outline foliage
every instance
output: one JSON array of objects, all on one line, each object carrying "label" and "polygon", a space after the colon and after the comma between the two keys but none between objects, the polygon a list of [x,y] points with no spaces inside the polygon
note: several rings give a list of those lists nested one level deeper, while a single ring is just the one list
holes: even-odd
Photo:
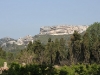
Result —
[{"label": "foliage", "polygon": [[6,58],[6,53],[3,49],[2,51],[2,48],[0,48],[0,58],[4,58],[2,59]]},{"label": "foliage", "polygon": [[6,60],[1,58],[0,59],[0,66],[1,68]]},{"label": "foliage", "polygon": [[74,32],[70,39],[69,48],[70,59],[71,63],[75,63],[80,62],[81,58],[80,56],[82,51],[81,50],[81,35],[76,31],[74,31]]},{"label": "foliage", "polygon": [[84,50],[85,62],[90,63],[95,63],[93,62],[100,63],[100,23],[96,22],[90,26],[87,30],[84,36],[83,37],[83,46]]},{"label": "foliage", "polygon": [[0,67],[1,65],[2,67],[4,62],[8,62],[9,65],[13,60],[14,62],[14,57],[12,53],[4,51],[1,47],[0,49]]},{"label": "foliage", "polygon": [[[55,75],[56,73],[56,69],[49,65],[38,65],[32,64],[24,66],[22,66],[16,63],[12,63],[10,68],[9,69],[6,73],[6,75]],[[3,74],[5,73],[4,71]]]},{"label": "foliage", "polygon": [[32,42],[29,43],[26,49],[27,50],[23,50],[18,54],[16,59],[17,59],[19,63],[23,63],[23,62],[27,64],[31,64],[29,63],[28,63],[30,60],[29,61],[30,57],[32,57],[31,60],[31,63],[44,64],[52,64],[52,65],[56,64],[60,65],[60,61],[61,61],[66,58],[67,53],[66,48],[66,42],[63,38],[59,39],[61,40],[55,39],[55,41],[51,41],[53,40],[50,38],[48,39],[48,43],[45,45],[42,44],[40,40],[35,40],[32,44]]},{"label": "foliage", "polygon": [[16,63],[12,63],[8,71],[4,71],[2,75],[99,75],[100,73],[100,65],[94,64],[88,65],[90,64],[86,65],[88,64],[80,64],[68,66],[61,66],[58,68],[53,67],[55,66],[49,65],[40,65],[32,64],[24,66],[20,65]]}]

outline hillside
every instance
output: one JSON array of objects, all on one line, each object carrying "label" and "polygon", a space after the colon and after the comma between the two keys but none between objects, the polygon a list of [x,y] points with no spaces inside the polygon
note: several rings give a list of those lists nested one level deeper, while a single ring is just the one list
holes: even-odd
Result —
[{"label": "hillside", "polygon": [[27,46],[30,41],[34,42],[34,40],[39,40],[44,44],[46,44],[49,38],[51,38],[53,42],[56,38],[61,39],[59,38],[63,38],[67,41],[66,42],[68,41],[70,37],[73,33],[75,30],[79,32],[80,33],[84,32],[88,27],[89,26],[83,25],[79,25],[73,26],[75,25],[71,26],[73,25],[59,25],[57,26],[50,26],[52,27],[48,26],[45,26],[40,28],[40,33],[34,36],[28,35],[24,37],[18,39],[14,39],[9,37],[5,37],[0,39],[0,46],[6,51],[15,52],[19,51],[23,49]]},{"label": "hillside", "polygon": [[17,52],[23,49],[27,46],[29,42],[33,40],[33,37],[29,35],[26,36],[18,39],[14,39],[9,37],[5,37],[0,39],[0,46],[4,49],[2,50],[13,52]]},{"label": "hillside", "polygon": [[49,35],[45,34],[47,35],[36,35],[34,36],[34,40],[39,40],[44,44],[46,44],[47,43],[49,38],[53,39],[51,40],[54,41],[57,37],[58,39],[63,38],[67,41],[68,41],[71,35],[72,34],[66,35]]}]

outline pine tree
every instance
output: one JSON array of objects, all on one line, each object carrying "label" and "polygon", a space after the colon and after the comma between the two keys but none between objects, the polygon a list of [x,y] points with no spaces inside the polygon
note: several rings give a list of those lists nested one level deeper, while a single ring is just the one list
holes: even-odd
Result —
[{"label": "pine tree", "polygon": [[71,37],[69,45],[69,49],[70,59],[71,63],[78,63],[76,62],[80,61],[81,47],[81,35],[76,31],[74,31],[73,35]]},{"label": "pine tree", "polygon": [[96,22],[94,23],[90,26],[89,27],[86,31],[86,32],[83,37],[84,53],[85,61],[87,63],[99,62],[99,56],[100,58],[99,53],[99,44],[100,40],[99,42],[100,38],[100,23]]},{"label": "pine tree", "polygon": [[37,63],[38,61],[41,65],[44,61],[44,52],[45,48],[40,41],[41,40],[36,40],[35,42],[34,40],[33,47],[33,51],[37,56]]}]

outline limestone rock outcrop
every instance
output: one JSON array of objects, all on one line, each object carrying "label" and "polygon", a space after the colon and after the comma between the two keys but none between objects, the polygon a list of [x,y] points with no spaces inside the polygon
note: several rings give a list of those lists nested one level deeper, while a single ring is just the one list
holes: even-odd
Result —
[{"label": "limestone rock outcrop", "polygon": [[58,26],[51,26],[51,27],[49,26],[45,26],[40,28],[40,35],[46,35],[44,34],[55,35],[60,35],[69,34],[73,34],[73,33],[75,30],[79,32],[80,33],[81,33],[87,29],[89,27],[85,25],[60,25]]},{"label": "limestone rock outcrop", "polygon": [[5,38],[0,39],[0,43],[1,47],[4,47],[5,45],[5,48],[7,44],[11,44],[22,45],[27,45],[29,42],[34,40],[33,37],[34,36],[28,35],[22,38],[17,39],[17,40],[10,38],[7,37]]},{"label": "limestone rock outcrop", "polygon": [[33,41],[33,37],[30,35],[28,35],[22,38],[19,38],[16,43],[18,45],[26,45],[31,41]]}]

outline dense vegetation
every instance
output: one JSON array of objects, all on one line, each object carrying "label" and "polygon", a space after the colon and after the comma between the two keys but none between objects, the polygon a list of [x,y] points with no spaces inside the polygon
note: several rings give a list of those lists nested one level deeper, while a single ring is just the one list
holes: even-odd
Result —
[{"label": "dense vegetation", "polygon": [[1,47],[0,50],[0,67],[4,65],[3,64],[6,60],[8,63],[8,64],[12,63],[14,59],[14,55],[12,53],[4,51]]},{"label": "dense vegetation", "polygon": [[59,66],[57,67],[49,65],[40,65],[32,64],[24,66],[18,65],[20,64],[13,63],[9,69],[8,71],[4,71],[2,75],[100,75],[100,65],[94,64],[90,65],[80,64],[68,66]]},{"label": "dense vegetation", "polygon": [[[36,40],[32,43],[31,41],[28,45],[27,48],[23,50],[22,49],[20,53],[16,54],[18,55],[13,60],[19,64],[12,64],[10,68],[7,72],[3,72],[9,75],[99,75],[100,71],[100,37],[100,23],[96,22],[90,26],[83,35],[79,34],[78,31],[74,31],[73,35],[70,36],[70,40],[68,42],[68,38],[64,38],[62,37],[58,39],[58,38],[52,40],[50,37],[47,42],[48,43],[44,43],[39,40]],[[26,63],[27,64],[25,67],[18,65],[22,63]],[[57,65],[61,67],[56,68],[52,66]],[[63,66],[66,65],[68,66]]]}]

